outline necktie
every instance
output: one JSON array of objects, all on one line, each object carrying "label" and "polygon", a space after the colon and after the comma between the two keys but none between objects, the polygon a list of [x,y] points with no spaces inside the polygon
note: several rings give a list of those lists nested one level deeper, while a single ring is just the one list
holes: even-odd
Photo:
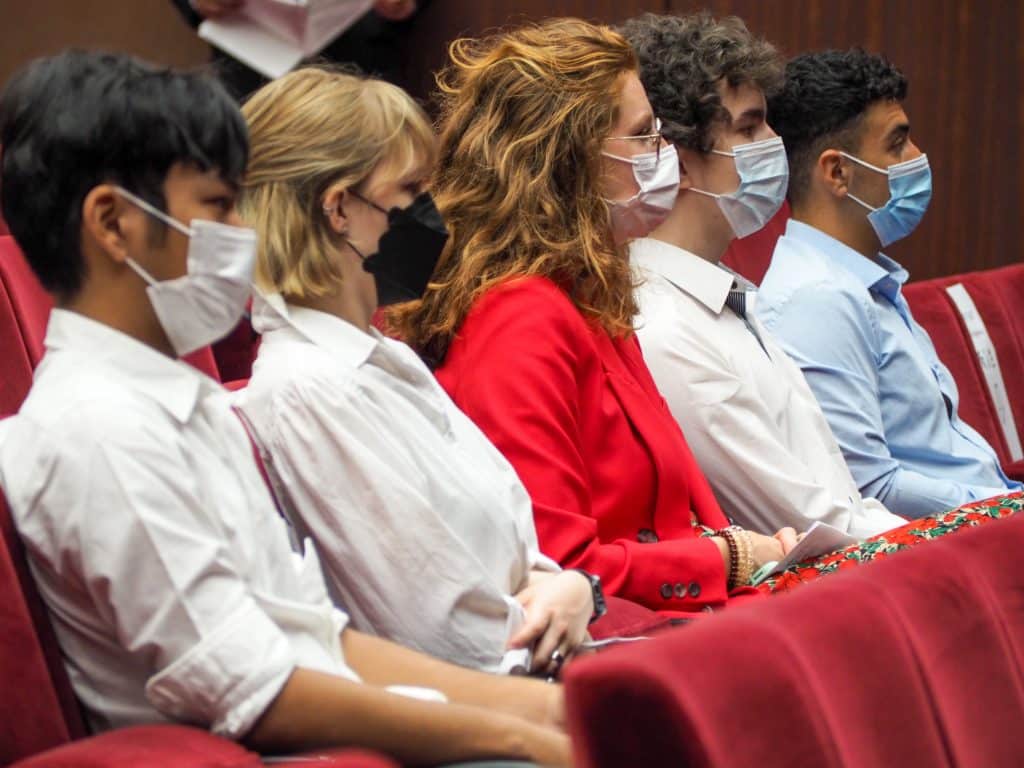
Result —
[{"label": "necktie", "polygon": [[753,335],[764,352],[769,355],[758,332],[747,316],[746,309],[746,290],[740,286],[734,281],[732,287],[727,295],[725,302],[726,306],[741,319],[748,330]]}]

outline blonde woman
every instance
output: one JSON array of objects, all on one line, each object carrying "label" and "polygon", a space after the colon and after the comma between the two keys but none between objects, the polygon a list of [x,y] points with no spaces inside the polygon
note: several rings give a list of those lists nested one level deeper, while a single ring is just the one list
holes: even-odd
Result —
[{"label": "blonde woman", "polygon": [[529,497],[507,461],[453,404],[420,359],[403,344],[383,337],[369,323],[379,305],[420,297],[448,236],[424,184],[435,160],[435,139],[424,113],[401,89],[381,81],[318,69],[303,69],[287,75],[256,92],[243,109],[251,134],[251,160],[239,207],[243,217],[261,236],[256,279],[266,297],[257,301],[253,324],[263,337],[253,376],[239,403],[266,450],[294,524],[316,540],[334,598],[347,610],[356,626],[455,663],[493,672],[528,663],[519,649],[535,649],[538,669],[552,669],[580,643],[595,612],[595,585],[584,573],[564,571],[538,551]]},{"label": "blonde woman", "polygon": [[423,300],[395,310],[392,321],[405,339],[435,366],[443,387],[511,462],[531,494],[541,549],[564,565],[598,572],[610,592],[664,612],[691,612],[722,607],[760,564],[781,559],[797,539],[791,528],[770,537],[730,527],[645,366],[632,326],[636,308],[625,242],[653,231],[672,209],[679,186],[679,161],[674,148],[665,142],[637,74],[637,61],[628,43],[611,29],[573,20],[555,20],[481,40],[461,40],[452,45],[450,66],[440,80],[445,97],[436,192],[452,238]]}]

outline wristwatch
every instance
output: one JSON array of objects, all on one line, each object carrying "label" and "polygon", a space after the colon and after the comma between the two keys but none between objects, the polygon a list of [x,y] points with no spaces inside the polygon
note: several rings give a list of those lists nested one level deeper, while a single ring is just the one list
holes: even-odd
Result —
[{"label": "wristwatch", "polygon": [[608,609],[604,595],[600,577],[598,575],[589,573],[582,569],[571,569],[583,575],[589,582],[591,586],[594,611],[588,623],[592,623],[606,614]]}]

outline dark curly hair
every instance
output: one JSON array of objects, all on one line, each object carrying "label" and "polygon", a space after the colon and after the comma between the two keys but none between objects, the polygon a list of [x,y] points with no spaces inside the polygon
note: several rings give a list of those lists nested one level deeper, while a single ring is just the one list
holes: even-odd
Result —
[{"label": "dark curly hair", "polygon": [[118,183],[160,208],[165,208],[164,181],[171,167],[180,162],[206,171],[216,169],[224,180],[237,184],[244,174],[248,157],[248,132],[243,118],[225,89],[211,77],[156,67],[126,55],[71,50],[30,63],[10,80],[0,97],[0,206],[11,232],[44,288],[66,301],[79,292],[87,272],[80,247],[81,209],[89,190],[102,183]]},{"label": "dark curly hair", "polygon": [[716,21],[707,11],[687,16],[644,14],[625,22],[619,29],[636,51],[640,64],[640,77],[656,115],[661,118],[663,136],[678,146],[706,153],[713,147],[713,129],[731,119],[721,101],[718,85],[723,82],[732,88],[749,82],[770,96],[781,84],[783,67],[781,58],[775,47],[766,41],[753,37],[741,19],[732,16]]},{"label": "dark curly hair", "polygon": [[855,153],[859,150],[863,117],[873,104],[883,101],[904,101],[907,93],[907,81],[902,72],[882,56],[857,49],[844,51],[832,50],[799,55],[787,63],[784,86],[768,100],[771,125],[783,139],[790,163],[789,200],[798,204],[808,189],[811,168],[824,149],[835,148]]}]

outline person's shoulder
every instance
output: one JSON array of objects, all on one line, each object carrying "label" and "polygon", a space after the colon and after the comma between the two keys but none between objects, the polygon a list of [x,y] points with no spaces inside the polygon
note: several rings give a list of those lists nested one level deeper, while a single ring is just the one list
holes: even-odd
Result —
[{"label": "person's shoulder", "polygon": [[822,255],[806,244],[795,241],[784,252],[777,250],[771,266],[759,287],[756,312],[759,320],[771,330],[783,317],[806,320],[826,318],[842,314],[860,316],[869,310],[870,293],[853,275],[839,265],[830,265]]},{"label": "person's shoulder", "polygon": [[262,344],[253,365],[252,375],[246,389],[252,393],[262,392],[266,393],[288,388],[309,380],[323,381],[343,378],[355,368],[343,355],[331,355],[329,351],[310,341],[274,338],[272,342]]},{"label": "person's shoulder", "polygon": [[460,335],[504,336],[547,332],[562,335],[579,335],[587,333],[588,325],[586,320],[563,288],[549,278],[540,276],[525,276],[512,278],[492,287],[478,299],[471,308],[460,331]]},{"label": "person's shoulder", "polygon": [[122,433],[131,434],[148,425],[166,420],[169,416],[156,400],[148,397],[123,379],[100,367],[81,366],[71,370],[46,366],[46,358],[19,413],[43,435],[49,435],[63,442],[68,441],[85,451],[96,444],[115,442]]},{"label": "person's shoulder", "polygon": [[575,308],[569,296],[564,289],[548,277],[532,275],[509,278],[487,290],[475,303],[470,312],[493,311],[497,308],[503,309],[528,307],[546,314],[557,313],[575,312]]},{"label": "person's shoulder", "polygon": [[642,341],[653,336],[669,336],[679,338],[703,338],[709,331],[714,332],[721,315],[714,312],[689,292],[678,287],[666,278],[642,269],[638,274],[639,280],[635,292],[639,307],[639,312],[636,318],[636,330]]}]

